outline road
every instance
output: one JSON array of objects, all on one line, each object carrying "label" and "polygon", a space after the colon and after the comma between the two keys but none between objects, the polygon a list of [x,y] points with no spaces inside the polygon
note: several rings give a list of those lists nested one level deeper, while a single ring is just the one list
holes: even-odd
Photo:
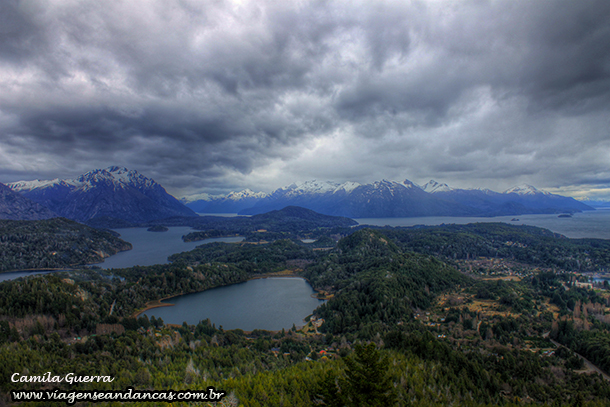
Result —
[{"label": "road", "polygon": [[[587,371],[592,371],[601,374],[604,379],[608,381],[610,381],[610,376],[604,372],[591,362],[587,359],[581,355],[575,352],[574,352],[578,357],[582,359],[585,365]],[[548,338],[552,343],[558,347],[563,345],[549,338]]]}]

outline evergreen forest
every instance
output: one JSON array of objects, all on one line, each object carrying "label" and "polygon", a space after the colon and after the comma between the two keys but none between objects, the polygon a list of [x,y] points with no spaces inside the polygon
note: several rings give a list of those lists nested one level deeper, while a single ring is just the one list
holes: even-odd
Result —
[{"label": "evergreen forest", "polygon": [[[12,405],[11,391],[49,389],[107,390],[218,389],[227,394],[219,402],[195,405],[247,406],[610,406],[610,297],[607,283],[591,283],[589,272],[605,273],[610,261],[610,241],[590,239],[569,239],[543,229],[501,224],[480,224],[406,228],[364,228],[313,217],[298,222],[261,218],[248,233],[266,236],[237,243],[211,243],[170,257],[171,264],[108,270],[82,268],[0,282],[0,405]],[[140,316],[142,310],[164,298],[239,283],[258,276],[291,275],[305,278],[326,302],[315,310],[302,327],[273,331],[225,330],[206,318],[195,325],[170,325],[159,318]],[[17,252],[43,264],[47,252],[84,253],[87,246],[110,253],[98,238],[125,248],[125,244],[106,231],[75,228],[64,219],[31,222],[25,229],[21,223],[1,223],[2,262],[10,263]],[[112,383],[47,384],[10,382],[11,375],[41,375],[47,372],[57,375],[106,375],[116,378]],[[191,239],[245,232],[232,226],[215,224],[197,231]],[[86,264],[90,260],[63,253],[67,265]],[[147,406],[155,404],[107,402],[94,404]],[[45,402],[19,402],[14,405],[43,406]],[[49,239],[50,232],[66,239]],[[306,237],[316,241],[303,244]]]}]

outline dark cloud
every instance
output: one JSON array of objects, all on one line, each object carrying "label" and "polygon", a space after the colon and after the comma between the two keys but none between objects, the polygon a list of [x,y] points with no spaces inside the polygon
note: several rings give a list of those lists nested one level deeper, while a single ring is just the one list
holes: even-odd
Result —
[{"label": "dark cloud", "polygon": [[36,21],[35,10],[27,10],[27,5],[18,0],[7,0],[0,3],[0,55],[4,63],[16,63],[14,64],[26,63],[29,58],[36,58],[38,53],[47,46],[47,42],[43,30],[41,30]]},{"label": "dark cloud", "polygon": [[310,178],[365,182],[380,178],[409,179],[423,183],[432,177],[462,187],[482,186],[498,190],[522,182],[574,191],[579,184],[602,185],[607,178],[610,66],[610,4],[606,1],[556,1],[368,2],[310,1],[306,2],[174,1],[43,2],[7,0],[0,4],[0,170],[4,182],[35,177],[73,176],[93,168],[117,164],[137,169],[161,182],[175,194],[243,188],[268,189]]}]

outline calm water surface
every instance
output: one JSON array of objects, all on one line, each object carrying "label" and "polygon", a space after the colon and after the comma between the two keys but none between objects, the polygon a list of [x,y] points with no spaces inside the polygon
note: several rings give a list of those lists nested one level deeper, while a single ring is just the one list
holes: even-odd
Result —
[{"label": "calm water surface", "polygon": [[[97,265],[104,269],[133,267],[137,265],[144,266],[169,263],[168,257],[173,254],[191,250],[200,245],[215,242],[222,242],[233,243],[242,241],[243,237],[212,238],[194,242],[184,242],[181,237],[193,231],[190,227],[169,227],[168,232],[150,232],[145,228],[115,229],[122,239],[131,243],[133,247],[132,250],[121,252],[108,258],[104,262]],[[16,272],[0,273],[0,282],[30,275],[47,274],[55,271],[14,271]]]},{"label": "calm water surface", "polygon": [[312,313],[314,309],[325,302],[311,296],[316,293],[311,287],[308,282],[301,278],[274,277],[252,280],[238,284],[216,288],[202,292],[175,297],[165,301],[175,306],[154,308],[143,313],[149,317],[153,316],[162,318],[165,323],[178,324],[196,324],[200,321],[209,318],[217,327],[221,326],[225,329],[242,329],[248,331],[256,329],[273,330],[290,329],[294,323],[297,327],[305,325],[303,319]]},{"label": "calm water surface", "polygon": [[0,282],[16,279],[22,277],[33,275],[46,274],[56,272],[53,270],[49,271],[19,271],[0,273]]},{"label": "calm water surface", "polygon": [[125,268],[135,266],[146,266],[158,264],[169,264],[168,257],[173,254],[192,250],[196,247],[203,244],[215,242],[220,242],[235,243],[243,240],[243,237],[212,238],[194,242],[183,242],[182,236],[194,231],[191,227],[169,227],[168,232],[150,232],[145,228],[136,228],[120,229],[114,230],[120,234],[120,238],[133,244],[133,249],[128,251],[121,252],[106,259],[98,265],[104,269],[117,268]]},{"label": "calm water surface", "polygon": [[[482,222],[503,222],[508,224],[538,226],[566,236],[570,238],[595,238],[610,239],[610,210],[597,210],[573,214],[571,218],[559,218],[557,214],[529,215],[489,217],[430,217],[408,218],[365,218],[355,219],[360,225],[393,226],[433,225],[450,224],[464,224]],[[513,222],[512,219],[519,219]]]},{"label": "calm water surface", "polygon": [[[361,224],[383,226],[387,225],[392,226],[434,225],[447,224],[463,224],[481,222],[500,222],[519,225],[523,224],[528,225],[542,227],[571,238],[595,238],[610,239],[610,209],[600,209],[599,210],[573,214],[572,218],[559,218],[557,214],[505,216],[485,218],[481,217],[430,217],[408,218],[366,218],[354,219]],[[242,241],[242,237],[207,239],[203,241],[184,243],[180,237],[194,230],[188,227],[170,227],[168,232],[148,232],[145,228],[119,229],[115,230],[121,234],[121,238],[133,244],[133,250],[119,253],[106,259],[104,263],[98,264],[103,268],[122,268],[140,265],[168,264],[167,258],[172,254],[191,250],[199,245],[215,241],[228,242],[235,242]],[[0,282],[28,275],[48,273],[49,272],[32,272],[16,271],[18,272],[0,273]]]}]

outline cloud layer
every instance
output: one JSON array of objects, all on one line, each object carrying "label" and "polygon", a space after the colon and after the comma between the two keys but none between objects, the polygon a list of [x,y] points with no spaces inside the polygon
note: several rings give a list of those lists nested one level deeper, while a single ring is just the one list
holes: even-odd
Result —
[{"label": "cloud layer", "polygon": [[573,194],[610,187],[610,3],[606,1],[464,1],[460,2],[348,1],[136,1],[6,0],[0,4],[0,181],[74,176],[91,169],[117,164],[135,169],[156,179],[177,195],[204,191],[214,193],[246,187],[264,191],[307,178],[365,182],[385,178],[423,182],[432,177],[460,187],[482,186],[498,190],[523,182]]}]

